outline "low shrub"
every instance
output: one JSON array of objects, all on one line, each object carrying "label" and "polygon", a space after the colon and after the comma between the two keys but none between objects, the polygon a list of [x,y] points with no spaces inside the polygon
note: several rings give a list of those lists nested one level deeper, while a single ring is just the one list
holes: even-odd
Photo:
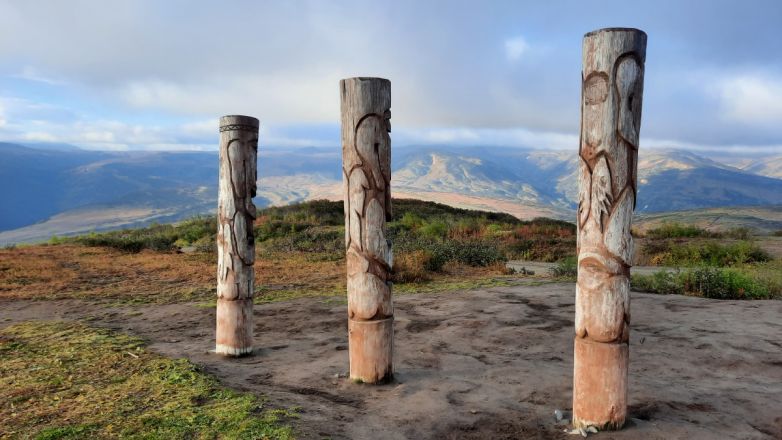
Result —
[{"label": "low shrub", "polygon": [[684,290],[707,298],[722,299],[757,299],[766,298],[770,296],[767,288],[756,281],[750,276],[735,270],[705,267],[685,272],[682,276],[682,282]]},{"label": "low shrub", "polygon": [[90,246],[110,247],[127,252],[138,252],[144,249],[159,251],[169,251],[179,247],[188,245],[200,241],[214,241],[216,230],[216,219],[212,217],[197,217],[175,224],[168,224],[164,225],[154,224],[143,228],[129,229],[99,233],[95,232],[85,235],[69,238],[61,238],[53,237],[49,244],[56,244],[70,242],[74,242]]},{"label": "low shrub", "polygon": [[638,291],[645,292],[663,294],[684,294],[685,291],[676,273],[668,271],[660,271],[649,275],[633,275],[631,278],[631,288]]},{"label": "low shrub", "polygon": [[551,269],[551,273],[556,277],[561,278],[575,279],[577,276],[577,258],[574,256],[562,259]]},{"label": "low shrub", "polygon": [[406,212],[400,219],[397,223],[404,228],[408,230],[414,230],[420,227],[424,222],[422,218],[416,214],[412,212]]},{"label": "low shrub", "polygon": [[726,267],[749,263],[766,262],[772,259],[771,255],[756,244],[749,241],[741,241],[733,243],[724,244],[714,241],[695,243],[688,243],[671,240],[663,241],[650,241],[645,244],[643,250],[648,257],[651,264],[665,266],[697,266],[704,265],[716,267]]},{"label": "low shrub", "polygon": [[744,227],[737,227],[729,229],[722,234],[725,237],[742,240],[748,240],[752,238],[753,232],[752,228]]},{"label": "low shrub", "polygon": [[638,291],[663,294],[684,294],[716,299],[765,299],[779,295],[779,285],[775,289],[774,284],[765,281],[742,269],[724,269],[712,267],[702,267],[677,273],[666,271],[657,272],[651,275],[634,275],[631,279],[631,287]]},{"label": "low shrub", "polygon": [[645,234],[647,237],[655,239],[670,238],[682,238],[705,237],[711,237],[716,234],[693,225],[686,225],[675,222],[665,222],[657,228],[649,229]]},{"label": "low shrub", "polygon": [[394,261],[393,275],[392,280],[399,283],[420,282],[426,281],[431,278],[430,263],[432,256],[429,252],[422,250],[405,252],[395,256]]},{"label": "low shrub", "polygon": [[418,230],[419,235],[425,238],[429,238],[439,240],[444,240],[448,232],[448,225],[444,221],[440,220],[433,220],[422,225]]},{"label": "low shrub", "polygon": [[302,252],[323,253],[332,254],[334,258],[340,258],[344,256],[345,248],[345,244],[344,227],[324,226],[326,227],[310,227],[295,234],[272,238],[268,238],[259,245],[271,251],[282,252]]},{"label": "low shrub", "polygon": [[449,261],[458,262],[469,266],[484,267],[499,262],[503,262],[507,260],[504,254],[500,252],[496,245],[481,241],[467,241],[463,242],[453,241],[446,241],[432,246],[432,260],[430,266],[435,270],[440,270],[445,263]]}]

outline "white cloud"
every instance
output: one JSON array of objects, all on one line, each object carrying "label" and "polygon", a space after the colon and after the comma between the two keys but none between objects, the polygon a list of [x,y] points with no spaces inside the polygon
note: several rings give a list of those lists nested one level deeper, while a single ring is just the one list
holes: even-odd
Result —
[{"label": "white cloud", "polygon": [[15,78],[23,79],[29,81],[38,82],[50,85],[62,85],[67,83],[62,80],[58,79],[54,79],[44,75],[39,70],[32,66],[28,65],[24,66],[20,72],[11,76]]},{"label": "white cloud", "polygon": [[718,85],[718,91],[723,117],[728,120],[754,126],[779,128],[782,124],[782,78],[765,75],[748,73],[750,74],[741,74],[723,79]]},{"label": "white cloud", "polygon": [[496,129],[444,128],[435,129],[401,130],[396,137],[403,145],[410,143],[465,145],[479,146],[477,145],[555,149],[572,149],[576,151],[578,147],[578,136],[574,134],[535,131],[522,128]]},{"label": "white cloud", "polygon": [[529,46],[526,40],[522,36],[518,36],[513,38],[507,39],[504,43],[505,52],[506,58],[510,61],[516,61],[520,59],[529,50]]},{"label": "white cloud", "polygon": [[132,81],[120,90],[120,96],[128,104],[139,109],[155,109],[182,115],[205,114],[219,115],[240,113],[256,116],[264,122],[288,122],[295,121],[318,122],[333,122],[339,119],[338,74],[326,72],[316,73],[310,71],[305,73],[277,75],[255,75],[243,74],[186,82],[155,80]]},{"label": "white cloud", "polygon": [[22,139],[29,141],[40,142],[57,142],[58,138],[50,133],[45,132],[41,132],[35,131],[37,132],[27,132],[22,135]]}]

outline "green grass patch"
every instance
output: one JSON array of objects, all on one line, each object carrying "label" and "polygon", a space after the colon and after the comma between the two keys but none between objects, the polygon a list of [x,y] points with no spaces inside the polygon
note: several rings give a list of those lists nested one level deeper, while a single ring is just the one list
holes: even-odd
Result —
[{"label": "green grass patch", "polygon": [[672,266],[691,267],[698,266],[727,267],[751,263],[767,262],[772,260],[771,255],[753,242],[744,240],[725,244],[714,240],[706,241],[685,242],[672,240],[665,240],[661,241],[651,241],[646,243],[643,250],[647,254],[652,265],[663,266]]},{"label": "green grass patch", "polygon": [[638,291],[663,294],[679,294],[718,299],[763,299],[782,298],[782,266],[779,261],[756,265],[750,265],[734,268],[726,268],[704,267],[686,269],[682,271],[662,271],[649,275],[633,275],[631,281],[632,288]]},{"label": "green grass patch", "polygon": [[252,395],[238,393],[221,387],[215,378],[204,373],[195,365],[183,359],[168,359],[147,351],[139,339],[122,334],[74,323],[52,322],[31,322],[8,327],[0,333],[0,431],[8,438],[64,439],[88,438],[201,439],[293,439],[293,429],[286,424],[297,415],[292,411],[267,408],[262,400]]},{"label": "green grass patch", "polygon": [[114,248],[126,252],[139,252],[144,249],[149,249],[159,251],[167,251],[186,246],[193,246],[202,251],[212,251],[214,246],[214,239],[217,226],[215,216],[200,216],[174,224],[154,224],[143,228],[129,229],[99,233],[94,232],[89,234],[66,238],[53,236],[48,243],[54,245],[65,243],[77,243],[89,246],[98,246]]},{"label": "green grass patch", "polygon": [[753,230],[746,227],[735,227],[727,230],[717,231],[708,230],[694,225],[675,222],[663,222],[660,226],[648,230],[642,235],[648,238],[655,239],[684,238],[730,238],[744,240],[750,239],[753,234]]},{"label": "green grass patch", "polygon": [[697,226],[684,224],[676,222],[665,222],[656,228],[650,229],[644,234],[647,237],[655,239],[674,238],[713,237],[713,233]]},{"label": "green grass patch", "polygon": [[556,266],[551,269],[551,273],[558,278],[570,280],[575,280],[577,277],[577,257],[566,257],[558,262]]}]

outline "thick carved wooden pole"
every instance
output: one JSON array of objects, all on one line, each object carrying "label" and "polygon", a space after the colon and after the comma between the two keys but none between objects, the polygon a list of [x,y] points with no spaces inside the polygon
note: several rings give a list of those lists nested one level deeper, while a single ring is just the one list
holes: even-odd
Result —
[{"label": "thick carved wooden pole", "polygon": [[637,29],[609,28],[585,34],[583,45],[583,56],[578,219],[578,276],[576,289],[573,418],[575,427],[593,426],[598,429],[620,429],[624,423],[626,415],[629,351],[630,300],[629,295],[632,249],[631,220],[636,200],[636,176],[646,42],[647,34]]},{"label": "thick carved wooden pole", "polygon": [[393,377],[393,310],[390,278],[392,263],[391,243],[385,239],[386,220],[391,217],[390,120],[391,90],[389,80],[378,78],[351,78],[340,81],[344,197],[347,280],[350,375],[352,379],[370,383],[385,382]]},{"label": "thick carved wooden pole", "polygon": [[256,193],[257,152],[259,121],[253,117],[233,115],[221,117],[220,124],[219,178],[217,245],[218,249],[217,299],[216,322],[216,353],[232,356],[238,356],[252,353],[254,274],[253,269],[255,254],[253,223],[256,216],[256,208],[252,200]]}]

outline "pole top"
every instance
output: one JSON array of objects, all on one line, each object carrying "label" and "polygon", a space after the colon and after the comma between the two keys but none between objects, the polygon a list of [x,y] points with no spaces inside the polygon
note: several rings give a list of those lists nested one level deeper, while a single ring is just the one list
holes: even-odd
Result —
[{"label": "pole top", "polygon": [[221,117],[219,121],[220,131],[226,131],[223,129],[243,129],[247,130],[258,131],[259,125],[259,119],[250,116],[238,115],[227,115]]},{"label": "pole top", "polygon": [[620,32],[639,33],[646,37],[646,33],[641,30],[636,28],[614,27],[605,28],[599,29],[589,32],[584,35],[584,38],[594,36],[601,33],[612,32]]},{"label": "pole top", "polygon": [[386,82],[390,83],[390,80],[386,79],[387,78],[373,77],[362,77],[358,76],[360,77],[352,77],[343,79],[339,82],[356,81],[362,82],[364,81],[368,81],[370,82],[375,81]]}]

